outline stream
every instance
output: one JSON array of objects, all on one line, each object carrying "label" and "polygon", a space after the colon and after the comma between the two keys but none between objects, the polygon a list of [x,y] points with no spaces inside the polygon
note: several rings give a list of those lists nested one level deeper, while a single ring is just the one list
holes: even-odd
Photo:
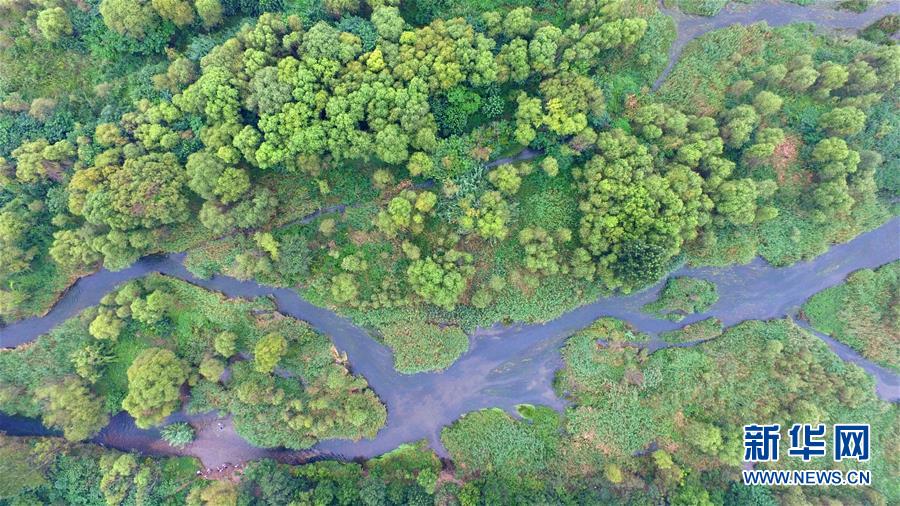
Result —
[{"label": "stream", "polygon": [[[498,325],[472,333],[469,350],[449,368],[438,373],[400,374],[394,370],[391,351],[342,316],[303,300],[295,291],[222,276],[199,280],[182,265],[184,253],[150,256],[119,272],[102,270],[78,280],[44,317],[25,319],[0,328],[0,347],[14,347],[31,341],[86,308],[98,304],[103,296],[122,283],[157,271],[233,297],[271,297],[283,314],[309,322],[315,329],[330,336],[336,347],[348,355],[354,373],[363,375],[388,409],[387,423],[374,439],[357,441],[341,440],[322,441],[311,450],[297,451],[257,448],[243,440],[235,431],[229,419],[210,413],[199,415],[173,414],[168,421],[189,421],[197,427],[197,439],[183,450],[175,450],[160,439],[158,430],[139,430],[126,413],[117,414],[93,441],[111,447],[154,454],[197,456],[209,468],[266,457],[288,462],[302,462],[325,457],[352,459],[378,456],[404,443],[426,438],[441,457],[447,455],[439,439],[441,429],[465,413],[488,407],[498,407],[510,412],[520,403],[540,404],[562,409],[566,403],[552,390],[552,380],[562,361],[557,350],[565,338],[602,316],[619,317],[652,336],[714,315],[728,327],[746,320],[778,318],[793,315],[809,296],[842,282],[849,273],[862,268],[874,268],[900,258],[900,218],[895,218],[877,229],[860,235],[847,243],[836,245],[818,258],[783,268],[775,268],[758,258],[746,266],[683,268],[671,274],[697,277],[716,282],[721,299],[705,313],[692,315],[677,323],[655,318],[639,310],[643,304],[655,299],[664,282],[636,294],[604,298],[572,310],[554,320],[540,324]],[[766,21],[773,27],[795,21],[811,21],[825,27],[842,29],[863,27],[886,14],[898,11],[896,1],[883,1],[863,14],[765,0],[748,5],[729,5],[713,18],[690,16],[664,8],[677,22],[678,38],[671,48],[669,64],[653,88],[658,88],[689,40],[709,31],[735,23]],[[896,374],[867,360],[848,347],[825,336],[819,335],[841,359],[861,366],[874,378],[878,396],[889,401],[900,401],[900,380]],[[0,414],[0,429],[12,435],[56,434],[32,419]],[[668,346],[690,346],[698,343],[667,344],[655,337],[643,345],[652,351]]]}]

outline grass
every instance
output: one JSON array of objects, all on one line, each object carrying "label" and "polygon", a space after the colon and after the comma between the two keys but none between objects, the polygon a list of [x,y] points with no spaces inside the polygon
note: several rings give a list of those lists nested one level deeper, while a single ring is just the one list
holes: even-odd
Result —
[{"label": "grass", "polygon": [[668,279],[657,300],[643,306],[642,311],[654,314],[678,322],[688,315],[707,311],[718,299],[718,295],[716,285],[710,281],[687,277],[674,277]]},{"label": "grass", "polygon": [[815,329],[845,343],[865,357],[879,364],[900,372],[900,262],[893,262],[876,270],[864,269],[851,274],[845,282],[814,295],[802,308],[803,313]]},{"label": "grass", "polygon": [[5,321],[14,321],[22,318],[44,314],[51,307],[78,276],[88,273],[70,272],[62,268],[54,262],[45,249],[32,262],[29,269],[11,276],[6,282],[8,286],[15,287],[16,291],[23,294],[27,297],[23,303],[4,311],[0,317]]},{"label": "grass", "polygon": [[723,331],[722,322],[715,318],[709,318],[690,324],[686,325],[680,329],[660,334],[660,338],[665,341],[671,343],[678,343],[712,339],[721,335]]},{"label": "grass", "polygon": [[397,371],[409,374],[418,372],[439,370],[447,368],[468,350],[469,343],[467,335],[460,328],[453,326],[440,326],[422,321],[405,321],[378,328],[385,344],[392,349],[394,356],[394,366]]},{"label": "grass", "polygon": [[730,0],[677,0],[677,7],[684,13],[705,16],[713,16],[719,12]]},{"label": "grass", "polygon": [[500,409],[494,408],[469,413],[441,431],[441,440],[461,470],[464,474],[491,473],[512,477],[519,473],[531,473],[543,470],[555,453],[558,442],[559,419],[557,413],[548,408],[530,408],[526,410],[531,416],[531,420],[517,421]]},{"label": "grass", "polygon": [[533,226],[538,226],[550,231],[554,231],[561,228],[576,229],[576,221],[578,202],[578,197],[569,171],[562,172],[555,177],[549,177],[541,169],[536,169],[533,174],[525,178],[517,196],[520,203],[521,222]]}]

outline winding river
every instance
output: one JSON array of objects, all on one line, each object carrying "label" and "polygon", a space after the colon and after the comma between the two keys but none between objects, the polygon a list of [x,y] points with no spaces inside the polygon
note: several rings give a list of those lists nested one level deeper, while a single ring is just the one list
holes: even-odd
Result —
[{"label": "winding river", "polygon": [[[121,272],[102,270],[77,281],[45,316],[23,320],[0,328],[0,347],[13,347],[30,341],[86,308],[98,304],[102,297],[121,283],[157,271],[233,297],[272,297],[282,313],[309,322],[314,328],[330,336],[338,349],[347,353],[355,373],[363,375],[388,408],[387,424],[374,439],[358,441],[337,440],[323,441],[310,451],[271,450],[254,447],[239,437],[228,419],[219,419],[215,414],[191,415],[176,413],[169,421],[190,420],[198,429],[198,439],[180,452],[161,441],[157,430],[138,430],[126,414],[120,414],[93,440],[97,443],[154,454],[184,454],[196,456],[208,467],[266,457],[295,462],[321,457],[366,458],[385,453],[406,442],[427,439],[440,455],[446,455],[439,438],[441,428],[468,411],[497,406],[511,412],[516,404],[531,403],[563,408],[565,402],[554,394],[551,383],[561,361],[558,350],[564,338],[603,315],[630,321],[637,329],[655,335],[714,315],[728,326],[750,319],[768,319],[792,315],[809,296],[841,282],[850,273],[861,268],[873,268],[900,258],[900,219],[895,218],[881,227],[831,249],[820,257],[784,268],[775,268],[758,259],[747,265],[718,268],[683,268],[672,274],[699,277],[717,283],[721,299],[706,313],[693,315],[678,323],[657,319],[640,311],[640,306],[654,299],[663,283],[629,296],[604,298],[577,308],[547,323],[480,329],[471,336],[469,351],[444,372],[403,375],[394,370],[391,352],[347,319],[302,299],[295,291],[222,276],[205,279],[196,278],[182,265],[184,253],[146,257]],[[667,75],[687,41],[709,30],[737,22],[767,21],[774,25],[795,21],[811,21],[834,28],[859,28],[896,9],[897,3],[883,2],[863,15],[764,1],[747,6],[729,7],[710,19],[666,11],[678,22],[678,39],[673,46],[668,67],[656,85]],[[900,380],[897,375],[868,361],[849,348],[825,336],[820,336],[841,359],[858,364],[873,376],[879,397],[891,401],[900,401]],[[34,420],[0,414],[0,429],[14,435],[50,434]],[[669,345],[656,338],[644,345],[652,351]]]},{"label": "winding river", "polygon": [[[182,266],[183,254],[147,257],[126,270],[115,272],[104,270],[79,280],[45,317],[20,321],[0,330],[0,346],[9,347],[28,342],[87,307],[98,303],[101,297],[122,282],[157,271],[233,297],[273,297],[280,312],[305,321],[331,337],[338,349],[346,352],[355,372],[364,376],[388,408],[388,422],[375,439],[358,441],[332,440],[319,443],[313,451],[291,452],[256,448],[240,439],[226,419],[223,423],[210,414],[188,417],[178,413],[170,421],[189,419],[198,426],[199,438],[184,451],[199,457],[210,468],[225,462],[235,463],[266,456],[287,460],[306,460],[321,454],[351,459],[379,455],[403,443],[425,438],[443,455],[439,430],[466,412],[496,406],[511,412],[518,403],[544,404],[561,409],[565,403],[552,390],[552,379],[561,362],[558,349],[564,338],[601,316],[611,316],[629,321],[638,329],[655,335],[714,315],[729,326],[750,319],[770,319],[791,315],[813,294],[843,281],[848,274],[861,268],[873,268],[900,258],[900,218],[896,218],[881,227],[831,249],[817,259],[778,269],[758,259],[747,265],[718,268],[682,268],[673,274],[699,277],[717,283],[721,299],[706,313],[692,315],[679,323],[658,319],[641,312],[641,306],[655,298],[663,283],[633,295],[604,298],[575,309],[547,323],[480,329],[471,336],[470,350],[444,372],[405,375],[395,372],[390,350],[368,336],[365,331],[335,313],[306,302],[294,290],[264,286],[223,276],[200,280]],[[153,453],[176,453],[159,439],[156,431],[137,430],[127,415],[121,414],[95,440],[103,444]],[[860,365],[874,377],[878,395],[887,400],[900,401],[900,380],[897,375],[864,359],[848,347],[822,336],[835,353],[845,360]],[[11,417],[0,417],[0,426],[12,434],[33,434],[39,432],[33,421]],[[655,350],[669,345],[655,338],[642,346]]]}]

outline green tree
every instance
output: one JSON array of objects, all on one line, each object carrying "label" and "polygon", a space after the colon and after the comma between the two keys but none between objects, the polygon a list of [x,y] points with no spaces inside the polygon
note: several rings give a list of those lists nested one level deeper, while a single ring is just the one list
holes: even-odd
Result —
[{"label": "green tree", "polygon": [[195,0],[194,6],[203,23],[204,27],[209,28],[215,27],[221,23],[223,19],[223,8],[220,0]]},{"label": "green tree", "polygon": [[396,7],[378,7],[373,10],[371,17],[371,21],[375,27],[379,35],[385,40],[394,42],[398,41],[403,30],[405,23]]},{"label": "green tree", "polygon": [[767,91],[761,91],[754,97],[753,106],[757,112],[763,116],[771,116],[780,110],[783,103],[783,100],[777,94]]},{"label": "green tree", "polygon": [[202,376],[209,381],[218,382],[225,370],[225,366],[222,361],[212,357],[204,357],[199,366],[199,371]]},{"label": "green tree", "polygon": [[466,286],[466,280],[463,275],[463,271],[455,260],[463,261],[462,254],[454,253],[445,256],[443,260],[431,257],[414,261],[407,269],[408,280],[414,291],[426,301],[441,307],[449,311],[453,310]]},{"label": "green tree", "polygon": [[663,246],[639,242],[630,242],[623,245],[619,253],[617,262],[612,266],[616,276],[625,281],[628,286],[639,286],[653,283],[664,274],[669,256],[668,251]]},{"label": "green tree", "polygon": [[30,245],[31,241],[30,232],[32,225],[33,216],[28,207],[15,205],[13,202],[4,206],[0,216],[0,281],[30,269],[31,262],[38,253],[38,248]]},{"label": "green tree", "polygon": [[223,204],[231,204],[236,202],[247,193],[251,186],[248,173],[243,169],[235,167],[226,167],[217,179],[213,190]]},{"label": "green tree", "polygon": [[140,428],[148,428],[158,424],[178,408],[180,401],[180,387],[187,380],[188,368],[172,351],[161,348],[147,348],[138,355],[127,370],[128,383],[128,392],[121,406],[135,418],[135,424]]},{"label": "green tree", "polygon": [[849,77],[849,73],[844,65],[838,64],[830,61],[822,64],[819,68],[819,75],[816,86],[820,93],[825,96],[829,95],[831,91],[840,88],[845,85]]},{"label": "green tree", "polygon": [[[98,225],[107,225],[117,230],[126,231],[141,228],[150,229],[164,225],[179,223],[189,218],[188,203],[183,187],[185,182],[184,171],[173,153],[150,153],[126,160],[122,167],[110,166],[102,171],[105,176],[98,177],[101,171],[90,169],[76,172],[69,186],[71,192],[84,199],[84,207],[72,209],[70,199],[70,209],[77,214],[83,214],[88,222]],[[100,184],[87,183],[90,178],[100,178]],[[79,195],[82,188],[86,190],[83,195]]]},{"label": "green tree", "polygon": [[596,272],[611,288],[619,285],[623,278],[616,279],[614,265],[623,262],[623,248],[631,248],[633,266],[618,268],[630,280],[644,280],[633,272],[645,256],[648,263],[659,264],[678,252],[684,240],[695,235],[703,208],[699,198],[701,181],[693,172],[673,170],[664,177],[655,172],[652,157],[646,147],[633,137],[618,129],[603,133],[598,138],[599,155],[594,156],[577,174],[583,198],[579,205],[582,214],[578,233],[582,244],[596,260]]},{"label": "green tree", "polygon": [[91,322],[89,326],[89,333],[97,339],[115,341],[118,337],[125,323],[120,319],[110,310],[104,310],[102,309]]},{"label": "green tree", "polygon": [[355,301],[358,294],[358,287],[352,274],[346,272],[334,276],[331,281],[331,292],[332,298],[336,303],[341,304],[347,303]]},{"label": "green tree", "polygon": [[108,417],[104,409],[103,401],[91,392],[81,379],[73,376],[69,376],[60,381],[44,386],[36,390],[35,395],[38,400],[44,401],[45,405],[42,414],[44,424],[51,427],[62,429],[65,438],[71,441],[82,441],[94,435],[108,423]]},{"label": "green tree", "polygon": [[62,179],[64,170],[70,166],[76,153],[75,148],[70,142],[63,140],[51,145],[46,139],[38,139],[34,141],[24,142],[10,153],[17,161],[15,171],[17,180],[27,183],[33,183],[50,178],[56,180]]},{"label": "green tree", "polygon": [[103,367],[114,360],[114,356],[109,352],[103,342],[93,342],[73,352],[70,359],[77,375],[90,383],[95,383],[100,379]]},{"label": "green tree", "polygon": [[36,23],[44,38],[51,42],[55,42],[66,36],[71,35],[73,30],[72,24],[65,10],[61,7],[55,7],[42,10],[38,14]]},{"label": "green tree", "polygon": [[759,122],[759,116],[753,106],[744,104],[736,107],[730,110],[725,114],[726,122],[723,128],[724,136],[727,140],[729,145],[736,148],[740,148],[749,140],[751,135]]},{"label": "green tree", "polygon": [[412,176],[418,176],[420,175],[429,176],[433,173],[434,165],[433,160],[426,154],[422,152],[414,152],[410,157],[407,164],[407,169]]},{"label": "green tree", "polygon": [[338,18],[346,14],[350,14],[358,12],[360,8],[360,0],[324,0],[323,4],[328,11],[335,17]]},{"label": "green tree", "polygon": [[542,170],[550,177],[555,177],[559,172],[559,166],[558,162],[556,158],[551,156],[547,156],[542,160],[541,165]]},{"label": "green tree", "polygon": [[474,205],[467,199],[462,204],[462,214],[458,219],[461,228],[465,231],[475,231],[481,238],[492,240],[500,240],[505,239],[509,231],[508,223],[510,219],[511,212],[508,203],[499,191],[489,191],[482,194]]},{"label": "green tree", "polygon": [[194,428],[189,423],[183,422],[177,422],[165,426],[160,431],[162,439],[175,448],[183,448],[189,444],[195,439],[196,435]]},{"label": "green tree", "polygon": [[821,140],[817,143],[812,152],[811,158],[818,169],[819,176],[823,179],[830,179],[841,178],[849,174],[856,172],[860,161],[860,156],[858,152],[850,149],[845,141],[839,138],[832,137]]},{"label": "green tree", "polygon": [[822,115],[819,120],[820,126],[826,129],[831,135],[848,136],[857,135],[865,127],[866,115],[856,107],[849,106],[834,108]]},{"label": "green tree", "polygon": [[748,178],[726,181],[719,186],[714,197],[716,204],[715,211],[725,217],[732,223],[736,225],[746,225],[752,223],[756,217],[758,192],[755,182]]},{"label": "green tree", "polygon": [[519,169],[516,164],[504,164],[491,171],[488,175],[488,180],[502,192],[508,195],[514,195],[519,189],[522,180],[520,176],[523,171]]},{"label": "green tree", "polygon": [[171,305],[171,295],[162,290],[155,290],[144,298],[137,298],[131,304],[131,312],[134,319],[146,324],[153,324],[159,322],[164,317],[167,310]]},{"label": "green tree", "polygon": [[172,21],[177,27],[184,27],[192,23],[194,19],[194,12],[192,6],[187,0],[151,0],[151,4],[158,14],[164,19]]},{"label": "green tree", "polygon": [[218,354],[226,358],[229,358],[235,354],[236,348],[237,335],[233,332],[229,331],[223,331],[216,335],[214,342],[214,348]]},{"label": "green tree", "polygon": [[514,38],[520,36],[528,36],[531,32],[533,23],[532,16],[532,9],[529,7],[521,7],[510,10],[507,14],[502,25],[503,31],[506,36],[510,38]]},{"label": "green tree", "polygon": [[526,227],[519,232],[518,239],[523,248],[525,255],[524,263],[527,270],[533,273],[540,273],[546,275],[550,275],[558,273],[560,269],[559,253],[556,245],[557,239],[561,242],[567,242],[571,237],[571,233],[568,229],[560,231],[555,239],[551,234],[541,227]]},{"label": "green tree", "polygon": [[784,77],[783,84],[787,87],[796,92],[802,92],[806,90],[815,83],[820,74],[813,68],[809,66],[804,66],[791,71]]},{"label": "green tree", "polygon": [[112,30],[120,34],[142,39],[147,32],[159,22],[159,17],[148,0],[102,0],[99,7],[104,23]]},{"label": "green tree", "polygon": [[278,333],[273,332],[259,339],[254,348],[254,368],[258,371],[264,373],[272,373],[287,350],[287,341],[283,335]]},{"label": "green tree", "polygon": [[375,137],[375,151],[380,159],[389,164],[398,164],[406,161],[409,155],[408,152],[409,139],[401,130],[399,126],[395,125],[387,125],[384,129],[378,132]]}]

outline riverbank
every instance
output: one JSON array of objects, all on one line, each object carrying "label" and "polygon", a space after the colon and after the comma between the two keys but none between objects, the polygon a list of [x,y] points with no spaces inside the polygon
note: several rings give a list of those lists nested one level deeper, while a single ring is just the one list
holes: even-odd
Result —
[{"label": "riverbank", "polygon": [[[692,315],[679,324],[642,313],[641,306],[655,298],[663,282],[634,295],[601,299],[543,324],[499,326],[477,331],[472,337],[470,350],[444,372],[404,375],[394,371],[391,351],[367,335],[364,330],[332,312],[304,301],[294,291],[221,276],[205,280],[194,277],[181,264],[183,254],[147,258],[123,272],[102,271],[81,281],[46,318],[23,322],[0,331],[0,344],[7,346],[28,342],[85,307],[96,304],[103,295],[122,282],[157,271],[233,297],[272,297],[280,312],[305,321],[331,337],[336,347],[348,356],[354,373],[363,375],[388,408],[387,423],[374,439],[358,441],[329,440],[314,446],[314,453],[295,454],[262,450],[214,432],[202,438],[210,443],[192,445],[185,453],[198,456],[208,468],[228,461],[233,464],[265,455],[281,459],[310,458],[323,454],[349,459],[374,457],[405,443],[426,438],[442,457],[447,455],[440,442],[440,430],[467,412],[489,407],[499,407],[510,412],[523,403],[563,408],[565,404],[553,391],[552,380],[560,364],[558,349],[563,339],[603,315],[631,322],[638,330],[653,335],[710,317],[720,318],[727,327],[748,320],[764,320],[789,316],[812,294],[839,283],[854,270],[876,267],[900,258],[895,238],[900,237],[900,219],[895,219],[875,230],[861,235],[815,259],[784,268],[771,267],[759,259],[747,265],[724,268],[683,268],[672,274],[702,278],[717,284],[721,299],[706,312]],[[164,452],[153,439],[153,431],[138,431],[123,414],[101,436],[109,446]],[[896,376],[875,376],[879,395],[888,400],[896,400]],[[669,345],[656,338],[645,344],[651,352]],[[845,360],[866,365],[848,353],[838,353]]]}]

